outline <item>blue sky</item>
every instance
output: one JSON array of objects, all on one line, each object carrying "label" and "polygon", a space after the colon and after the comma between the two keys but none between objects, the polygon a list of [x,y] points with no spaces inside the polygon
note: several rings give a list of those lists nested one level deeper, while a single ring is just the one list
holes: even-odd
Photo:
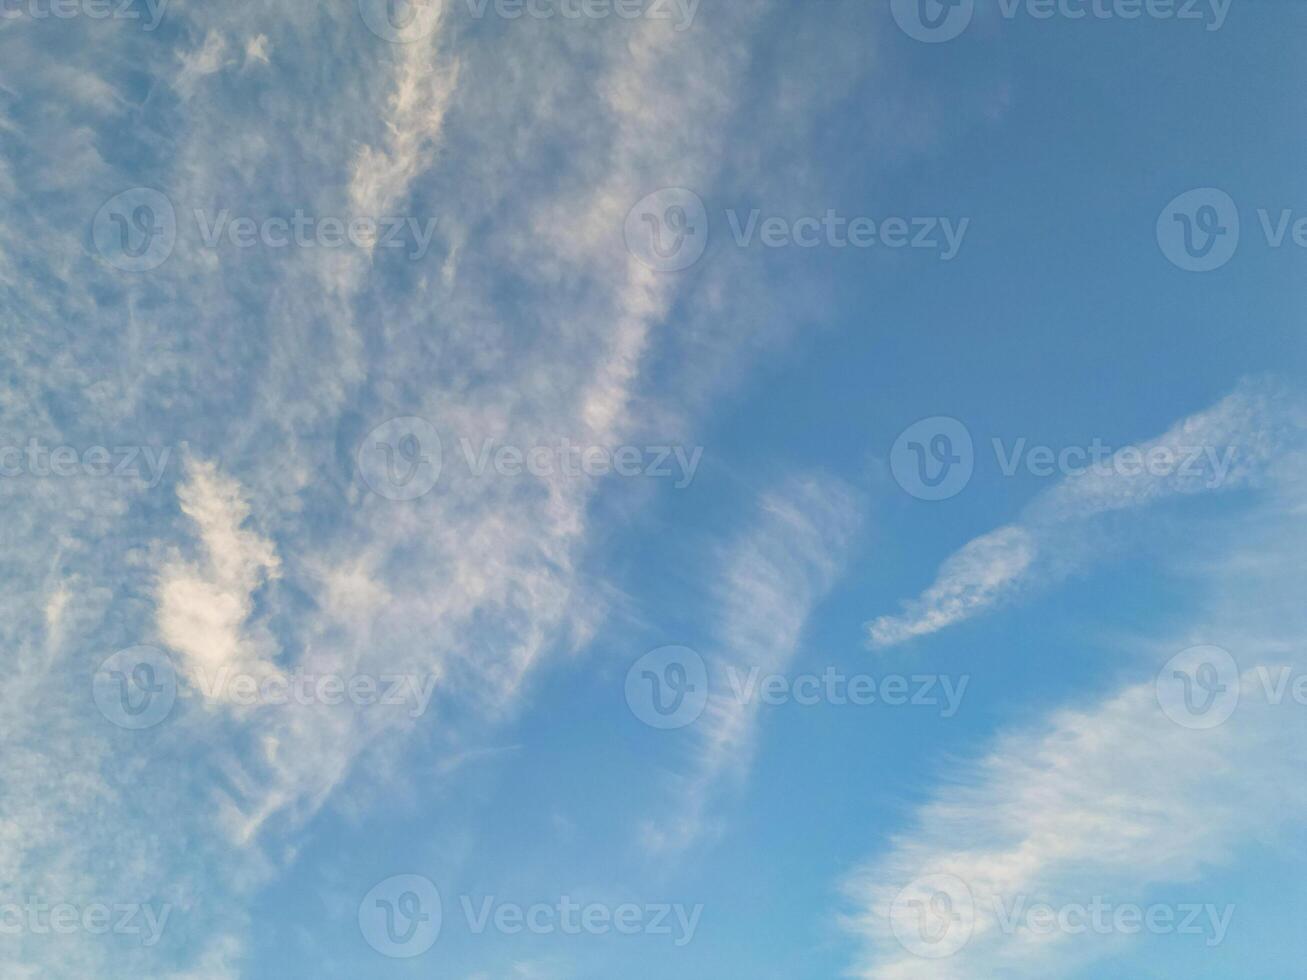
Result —
[{"label": "blue sky", "polygon": [[1285,977],[1300,959],[1307,664],[1302,593],[1307,464],[1302,272],[1307,259],[1307,143],[1300,121],[1307,11],[1255,0],[824,0],[818,3],[616,0],[233,3],[0,0],[0,663],[0,975],[18,978],[558,980],[696,978]]}]

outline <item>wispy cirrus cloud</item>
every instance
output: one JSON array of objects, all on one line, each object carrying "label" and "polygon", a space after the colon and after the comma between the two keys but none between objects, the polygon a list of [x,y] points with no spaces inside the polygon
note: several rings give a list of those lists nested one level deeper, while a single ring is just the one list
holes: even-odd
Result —
[{"label": "wispy cirrus cloud", "polygon": [[[1202,880],[1263,841],[1276,840],[1307,812],[1307,795],[1298,788],[1307,718],[1300,705],[1272,697],[1266,678],[1307,668],[1301,643],[1306,625],[1296,584],[1302,576],[1304,457],[1299,448],[1260,462],[1266,494],[1222,523],[1210,558],[1190,559],[1184,570],[1201,592],[1190,624],[1168,637],[1150,639],[1140,657],[1140,677],[1099,702],[1052,712],[1038,728],[998,736],[978,759],[943,764],[932,797],[884,850],[849,877],[845,890],[855,909],[845,924],[865,944],[855,974],[871,979],[1057,976],[1122,950],[1139,930],[1096,930],[1077,917],[1067,929],[1032,928],[1021,911],[1039,905],[1085,908],[1105,896],[1144,907],[1164,894],[1210,903],[1221,896]],[[1209,726],[1200,713],[1167,712],[1162,699],[1171,658],[1188,648],[1214,646],[1229,651],[1242,672],[1209,689],[1235,705],[1225,723]],[[1278,446],[1281,415],[1226,401],[1215,416],[1233,428],[1215,427],[1245,444]],[[1190,433],[1212,434],[1215,418],[1184,423]]]},{"label": "wispy cirrus cloud", "polygon": [[[88,699],[94,667],[111,651],[148,642],[168,648],[186,673],[226,666],[341,673],[397,671],[439,678],[440,699],[491,725],[511,714],[534,666],[554,647],[574,642],[594,613],[577,565],[589,542],[594,478],[475,480],[450,473],[435,492],[404,505],[377,497],[357,474],[354,452],[369,430],[392,416],[424,415],[451,432],[527,446],[564,438],[582,446],[619,443],[662,398],[643,373],[684,281],[652,273],[623,249],[621,223],[632,202],[665,183],[712,184],[730,144],[726,132],[749,65],[748,40],[767,8],[721,12],[684,37],[663,23],[610,21],[600,33],[560,20],[529,31],[456,33],[446,20],[419,42],[394,46],[368,32],[356,8],[292,2],[272,8],[177,5],[153,39],[83,21],[7,33],[0,127],[20,135],[0,181],[12,184],[11,219],[0,225],[0,279],[13,315],[0,402],[5,443],[21,445],[31,433],[69,444],[113,441],[186,448],[191,464],[150,489],[92,481],[5,483],[6,648],[15,651],[1,719],[11,762],[0,777],[0,896],[159,898],[177,909],[158,948],[118,953],[81,936],[53,948],[34,936],[6,955],[5,969],[51,976],[230,976],[241,972],[246,900],[296,849],[299,831],[331,801],[347,793],[360,755],[413,736],[416,722],[363,711],[179,704],[161,729],[143,734],[114,730]],[[256,219],[295,211],[346,218],[393,213],[440,218],[432,264],[404,264],[379,250],[239,249],[203,242],[195,217],[226,210]],[[176,209],[177,241],[166,261],[147,273],[122,274],[101,259],[86,230],[104,201],[133,185],[158,189]],[[440,727],[421,734],[455,760],[472,735]],[[54,64],[39,40],[77,46],[85,70]],[[720,334],[721,358],[754,327],[743,323],[735,340]],[[573,92],[578,103],[559,112],[557,91]],[[681,417],[675,403],[648,415]]]},{"label": "wispy cirrus cloud", "polygon": [[[766,31],[795,25],[783,4],[725,5],[701,12],[690,32],[655,21],[470,23],[449,9],[425,36],[397,46],[368,31],[356,7],[292,0],[274,5],[173,3],[153,36],[84,18],[1,27],[0,287],[6,302],[0,429],[8,445],[38,434],[50,441],[187,447],[191,468],[171,470],[157,489],[89,480],[4,483],[4,648],[13,654],[0,721],[10,761],[0,779],[0,898],[22,894],[167,900],[177,908],[157,949],[115,951],[80,936],[53,948],[32,936],[3,963],[19,975],[228,977],[243,971],[250,897],[293,860],[306,825],[333,803],[376,805],[358,780],[399,777],[399,748],[418,738],[454,767],[481,735],[445,721],[453,712],[490,728],[513,714],[537,665],[555,649],[583,642],[602,605],[579,567],[594,543],[596,479],[469,480],[449,472],[435,493],[403,505],[377,497],[358,476],[354,453],[371,428],[395,416],[423,415],[449,432],[525,446],[556,440],[610,446],[636,431],[681,432],[759,347],[793,330],[791,310],[810,316],[822,289],[778,283],[739,254],[718,257],[683,278],[653,273],[624,249],[621,226],[631,204],[659,187],[748,179],[778,207],[826,188],[769,174],[768,145],[797,150],[821,129],[812,100],[830,109],[849,78],[888,67],[866,58],[866,24],[851,7],[797,28],[805,56],[760,78],[753,65]],[[308,707],[294,712],[184,701],[155,733],[115,731],[89,702],[90,677],[107,652],[141,643],[167,646],[186,671],[223,665],[339,673],[401,671],[439,679],[438,723]],[[725,574],[723,644],[781,662],[833,571],[824,535],[847,518],[839,489],[794,485],[767,499],[764,524],[801,559],[759,538]],[[196,224],[224,210],[256,220],[291,215],[439,218],[430,263],[404,262],[380,249],[241,249],[204,242]],[[178,240],[164,263],[146,274],[115,271],[87,231],[104,201],[138,185],[164,193],[177,212]],[[721,716],[705,746],[704,793],[747,760],[750,718]],[[885,131],[900,130],[905,108],[885,92],[868,112]],[[748,602],[772,603],[766,636],[750,627]]]},{"label": "wispy cirrus cloud", "polygon": [[177,488],[181,509],[194,525],[204,557],[194,564],[175,556],[161,570],[156,596],[159,637],[172,649],[183,656],[183,667],[194,679],[226,669],[271,669],[265,658],[271,651],[259,651],[245,629],[252,613],[255,592],[278,573],[280,563],[272,543],[246,525],[250,511],[238,484],[221,474],[212,463],[190,460],[187,481]]},{"label": "wispy cirrus cloud", "polygon": [[710,692],[704,712],[696,724],[694,759],[672,782],[676,802],[670,816],[645,822],[642,831],[646,845],[658,852],[685,848],[713,829],[716,819],[710,809],[717,792],[746,778],[752,762],[757,732],[759,703],[742,701],[731,686],[730,673],[746,674],[753,668],[766,675],[783,671],[798,654],[804,627],[815,606],[833,585],[861,522],[858,493],[835,478],[813,475],[793,478],[759,497],[757,517],[723,553],[713,593],[719,603],[713,653],[707,658]]},{"label": "wispy cirrus cloud", "polygon": [[945,560],[931,586],[896,614],[879,616],[868,624],[869,639],[874,647],[887,647],[936,632],[970,618],[1049,581],[1055,581],[1092,558],[1093,518],[1109,513],[1139,509],[1176,496],[1238,489],[1259,485],[1301,431],[1302,409],[1272,381],[1249,381],[1214,406],[1180,421],[1164,434],[1129,450],[1145,457],[1157,451],[1172,459],[1187,460],[1195,448],[1203,450],[1200,466],[1172,466],[1160,475],[1143,467],[1126,467],[1113,458],[1072,476],[1033,499],[1017,521],[976,538]]}]

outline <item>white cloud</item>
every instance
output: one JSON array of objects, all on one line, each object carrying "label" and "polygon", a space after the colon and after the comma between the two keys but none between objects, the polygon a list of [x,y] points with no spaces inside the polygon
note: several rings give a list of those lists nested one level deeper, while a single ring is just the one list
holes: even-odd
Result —
[{"label": "white cloud", "polygon": [[181,53],[178,57],[181,67],[176,80],[177,87],[184,97],[192,96],[199,82],[206,77],[218,73],[224,66],[227,53],[227,41],[218,31],[209,31],[201,46],[193,51]]},{"label": "white cloud", "polygon": [[696,842],[714,822],[709,807],[721,784],[744,779],[751,765],[758,721],[758,702],[744,703],[733,691],[727,675],[732,671],[746,673],[753,667],[765,675],[783,672],[798,653],[803,628],[812,610],[833,584],[860,523],[857,494],[835,478],[810,476],[791,480],[761,496],[756,520],[727,551],[719,569],[720,580],[713,591],[721,605],[713,652],[707,657],[711,692],[704,715],[695,726],[698,744],[688,771],[672,780],[675,802],[670,815],[645,823],[641,831],[647,846],[656,851],[683,849]]},{"label": "white cloud", "polygon": [[[889,848],[850,877],[846,891],[857,908],[847,925],[866,944],[856,975],[879,979],[1063,976],[1083,962],[1122,951],[1128,936],[1044,934],[1004,928],[1004,915],[1015,902],[1088,905],[1101,895],[1146,907],[1162,885],[1199,903],[1222,901],[1202,876],[1307,817],[1307,797],[1297,776],[1307,758],[1307,714],[1295,703],[1271,704],[1256,668],[1307,667],[1301,643],[1307,626],[1300,599],[1302,528],[1295,514],[1303,499],[1302,456],[1294,455],[1276,462],[1281,482],[1252,515],[1224,523],[1218,560],[1185,569],[1199,589],[1194,622],[1165,642],[1152,641],[1141,658],[1138,679],[1095,705],[1056,711],[1040,728],[1000,737],[976,763],[956,762],[945,765],[933,797]],[[1201,643],[1229,649],[1243,670],[1241,700],[1233,715],[1220,727],[1201,731],[1176,724],[1159,706],[1155,677],[1172,655]],[[928,959],[895,937],[915,924],[890,912],[900,890],[931,874],[953,876],[962,931],[975,919],[971,938],[949,958]]]},{"label": "white cloud", "polygon": [[[159,956],[217,975],[230,972],[235,946],[205,947],[209,935],[243,935],[247,896],[295,854],[301,827],[329,802],[375,804],[379,774],[411,779],[397,761],[415,725],[350,711],[195,710],[181,703],[157,737],[129,741],[87,708],[86,681],[107,652],[144,642],[167,643],[186,667],[235,663],[349,672],[405,671],[439,677],[439,693],[487,728],[513,711],[539,660],[590,630],[600,602],[578,569],[591,546],[593,480],[446,480],[427,498],[402,507],[368,494],[350,458],[366,430],[393,415],[425,414],[449,432],[519,444],[565,438],[576,444],[616,443],[645,428],[668,440],[743,363],[759,338],[790,329],[785,303],[812,310],[734,255],[685,277],[655,277],[623,249],[622,219],[633,202],[662,185],[710,188],[733,153],[739,103],[757,99],[751,48],[769,5],[721,6],[682,35],[657,22],[501,24],[397,47],[373,36],[356,7],[290,0],[275,5],[173,4],[165,32],[86,29],[75,75],[37,43],[8,45],[0,128],[19,135],[29,162],[0,172],[16,214],[0,231],[0,282],[13,292],[13,371],[0,391],[0,428],[14,445],[37,432],[65,441],[190,446],[196,463],[181,482],[182,520],[171,521],[173,474],[155,492],[109,483],[5,487],[7,552],[20,571],[1,603],[0,632],[17,663],[0,695],[0,725],[11,763],[0,777],[0,877],[16,891],[173,897],[205,915],[175,917]],[[257,219],[301,209],[320,216],[389,211],[441,218],[433,262],[406,264],[348,251],[209,248],[196,238],[193,211],[226,208]],[[143,184],[171,197],[180,223],[176,251],[154,273],[124,277],[101,262],[87,236],[90,220],[109,197]],[[160,975],[160,962],[32,944],[4,966],[52,977]],[[481,733],[428,722],[418,734],[435,767],[480,741]],[[754,108],[782,141],[802,145],[799,105],[777,114],[770,97]],[[702,291],[673,321],[667,316],[687,286]],[[767,191],[780,203],[791,190],[779,180]]]},{"label": "white cloud", "polygon": [[932,633],[965,619],[1011,593],[1035,561],[1038,551],[1038,537],[1019,525],[1010,525],[988,533],[970,542],[945,561],[934,584],[918,599],[908,605],[899,617],[881,617],[870,625],[871,639],[876,646],[889,646],[916,636]]},{"label": "white cloud", "polygon": [[1063,481],[1034,499],[1026,508],[1019,521],[976,538],[944,561],[933,584],[898,614],[880,616],[867,625],[873,646],[885,647],[938,631],[983,612],[1023,590],[1035,589],[1066,574],[1092,552],[1094,529],[1085,522],[1104,513],[1141,507],[1178,495],[1246,488],[1262,481],[1301,426],[1301,410],[1268,382],[1248,382],[1211,408],[1184,419],[1161,436],[1134,448],[1146,458],[1154,450],[1168,451],[1174,460],[1187,461],[1193,448],[1206,453],[1192,470],[1181,464],[1150,473],[1145,468],[1122,465],[1118,456]]},{"label": "white cloud", "polygon": [[279,573],[280,563],[272,543],[247,526],[250,508],[237,481],[221,474],[213,463],[191,460],[187,468],[188,482],[177,489],[181,508],[197,532],[204,558],[194,563],[174,557],[161,570],[156,590],[158,634],[169,647],[183,656],[183,668],[202,685],[226,668],[249,671],[270,669],[245,628],[253,610],[255,591]]}]

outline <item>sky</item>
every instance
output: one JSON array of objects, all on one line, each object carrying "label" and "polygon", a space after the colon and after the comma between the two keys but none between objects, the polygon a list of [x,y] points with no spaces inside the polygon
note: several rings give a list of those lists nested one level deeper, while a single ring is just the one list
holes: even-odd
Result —
[{"label": "sky", "polygon": [[1304,8],[1265,0],[339,0],[0,0],[0,975],[7,978],[574,980],[1286,977],[1301,960],[1307,715],[1307,388]]}]

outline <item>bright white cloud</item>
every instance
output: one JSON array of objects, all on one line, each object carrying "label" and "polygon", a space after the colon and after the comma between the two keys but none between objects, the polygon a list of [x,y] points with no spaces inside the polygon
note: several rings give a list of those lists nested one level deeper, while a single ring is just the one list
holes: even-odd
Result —
[{"label": "bright white cloud", "polygon": [[161,570],[156,593],[158,632],[165,644],[183,656],[183,668],[196,680],[212,677],[224,669],[269,670],[247,629],[257,590],[279,573],[280,563],[273,544],[248,526],[249,506],[238,483],[220,473],[214,464],[202,461],[189,462],[186,483],[177,488],[181,509],[196,530],[203,558],[193,563],[174,556]]}]

